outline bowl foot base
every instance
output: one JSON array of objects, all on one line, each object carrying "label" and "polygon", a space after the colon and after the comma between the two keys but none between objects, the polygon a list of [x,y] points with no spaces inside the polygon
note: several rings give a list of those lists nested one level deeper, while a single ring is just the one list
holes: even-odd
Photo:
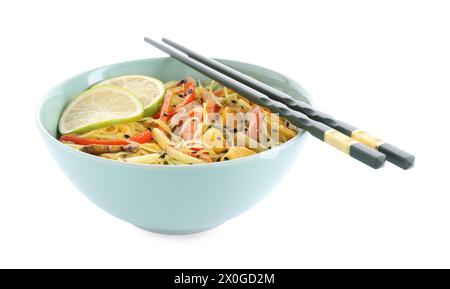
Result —
[{"label": "bowl foot base", "polygon": [[193,234],[202,232],[207,231],[214,228],[218,226],[218,225],[210,227],[204,228],[192,229],[182,230],[184,229],[179,230],[175,229],[171,230],[172,229],[160,229],[146,228],[139,226],[136,225],[136,227],[140,228],[140,229],[154,233],[160,234],[173,235],[182,235]]}]

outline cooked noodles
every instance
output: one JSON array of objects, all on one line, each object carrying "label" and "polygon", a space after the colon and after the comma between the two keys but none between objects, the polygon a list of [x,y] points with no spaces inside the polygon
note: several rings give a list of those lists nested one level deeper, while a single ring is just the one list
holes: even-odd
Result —
[{"label": "cooked noodles", "polygon": [[[75,149],[90,152],[104,158],[125,162],[143,164],[163,164],[170,165],[207,163],[225,161],[248,156],[270,149],[295,137],[298,132],[296,128],[287,121],[266,109],[253,103],[244,97],[214,81],[204,84],[189,78],[185,80],[166,82],[166,91],[163,104],[159,111],[151,117],[147,117],[138,121],[123,123],[97,129],[78,135],[63,135],[60,141]],[[97,145],[94,151],[85,147]]]}]

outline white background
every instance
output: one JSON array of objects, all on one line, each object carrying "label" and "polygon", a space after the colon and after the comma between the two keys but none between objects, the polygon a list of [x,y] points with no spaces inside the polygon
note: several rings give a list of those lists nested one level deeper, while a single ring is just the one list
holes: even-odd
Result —
[{"label": "white background", "polygon": [[[448,1],[132,1],[41,1],[1,1],[0,8],[0,101],[1,134],[0,183],[0,267],[249,267],[358,267],[450,267],[449,123],[448,119],[450,87],[450,9]],[[372,170],[311,137],[295,165],[276,190],[251,210],[209,232],[184,236],[159,235],[143,231],[100,210],[79,193],[58,168],[47,151],[36,129],[34,115],[37,101],[52,87],[67,78],[91,68],[134,59],[156,57],[164,55],[142,41],[144,36],[171,38],[209,56],[233,59],[258,64],[286,74],[299,81],[311,94],[317,107],[337,117],[367,130],[415,154],[417,159],[415,168],[406,172],[389,164],[380,170]]]}]

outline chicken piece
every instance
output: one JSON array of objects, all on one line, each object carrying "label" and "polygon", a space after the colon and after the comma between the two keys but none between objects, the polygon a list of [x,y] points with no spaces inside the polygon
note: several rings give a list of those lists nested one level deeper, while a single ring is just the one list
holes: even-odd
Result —
[{"label": "chicken piece", "polygon": [[224,152],[227,148],[227,144],[222,132],[218,129],[213,127],[214,128],[209,128],[203,135],[201,140],[209,146],[212,147],[215,153],[220,153]]},{"label": "chicken piece", "polygon": [[223,127],[228,126],[232,128],[236,128],[237,126],[237,120],[236,113],[240,112],[235,108],[227,106],[221,111],[220,115],[222,124]]},{"label": "chicken piece", "polygon": [[244,157],[249,156],[255,154],[255,152],[245,147],[239,146],[233,146],[229,148],[227,153],[223,156],[222,155],[221,161],[228,160],[230,160]]}]

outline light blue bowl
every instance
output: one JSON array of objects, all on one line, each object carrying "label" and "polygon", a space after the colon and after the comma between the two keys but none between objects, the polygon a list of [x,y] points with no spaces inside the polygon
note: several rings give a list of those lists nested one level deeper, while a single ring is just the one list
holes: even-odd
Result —
[{"label": "light blue bowl", "polygon": [[[51,90],[40,103],[37,112],[38,127],[52,155],[65,174],[86,197],[98,206],[113,215],[139,227],[153,232],[169,234],[188,234],[207,230],[217,226],[249,209],[267,195],[279,183],[298,157],[306,136],[302,134],[282,145],[273,149],[250,157],[219,163],[197,165],[173,166],[128,164],[101,158],[76,151],[62,144],[56,139],[59,116],[65,107],[74,97],[90,86],[101,80],[117,76],[131,74],[144,74],[166,81],[192,76],[196,79],[208,79],[199,73],[171,58],[157,58],[132,61],[110,65],[85,72],[66,80]],[[305,90],[293,80],[276,72],[258,66],[230,60],[219,60],[240,71],[286,92],[292,96],[308,102]]]}]

